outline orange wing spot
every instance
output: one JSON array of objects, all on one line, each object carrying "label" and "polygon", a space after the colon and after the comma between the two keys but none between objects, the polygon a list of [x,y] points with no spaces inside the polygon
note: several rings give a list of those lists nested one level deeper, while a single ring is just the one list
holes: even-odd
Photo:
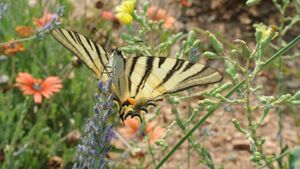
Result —
[{"label": "orange wing spot", "polygon": [[135,105],[136,104],[136,100],[134,98],[131,98],[127,99],[127,102],[132,105]]}]

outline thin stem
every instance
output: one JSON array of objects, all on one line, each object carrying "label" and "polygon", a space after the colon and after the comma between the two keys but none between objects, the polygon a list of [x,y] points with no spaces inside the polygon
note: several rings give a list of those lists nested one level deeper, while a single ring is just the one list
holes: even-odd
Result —
[{"label": "thin stem", "polygon": [[156,160],[154,155],[153,150],[151,146],[150,139],[148,139],[148,143],[147,143],[148,145],[148,149],[152,158],[153,165],[156,166]]},{"label": "thin stem", "polygon": [[6,42],[4,42],[0,43],[0,46],[2,46],[13,43],[26,41],[31,40],[37,37],[35,36],[37,35],[35,35],[25,38],[14,40]]},{"label": "thin stem", "polygon": [[258,71],[260,71],[271,62],[276,59],[282,55],[295,45],[300,39],[300,35],[299,35],[291,41],[284,47],[282,48],[273,55],[272,57],[262,64],[261,69]]},{"label": "thin stem", "polygon": [[291,153],[291,151],[289,150],[287,151],[286,151],[281,154],[275,158],[274,158],[263,165],[259,167],[261,168],[258,169],[261,169],[265,167],[267,164],[268,166],[268,163],[271,163],[287,155]]}]

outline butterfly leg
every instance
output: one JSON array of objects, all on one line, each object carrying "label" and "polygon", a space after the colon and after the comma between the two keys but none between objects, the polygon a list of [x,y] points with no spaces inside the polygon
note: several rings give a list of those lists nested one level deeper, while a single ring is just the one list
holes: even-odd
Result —
[{"label": "butterfly leg", "polygon": [[127,117],[130,116],[132,117],[130,118],[138,117],[141,123],[144,121],[142,120],[140,112],[136,112],[130,111],[125,115],[124,119],[125,121]]}]

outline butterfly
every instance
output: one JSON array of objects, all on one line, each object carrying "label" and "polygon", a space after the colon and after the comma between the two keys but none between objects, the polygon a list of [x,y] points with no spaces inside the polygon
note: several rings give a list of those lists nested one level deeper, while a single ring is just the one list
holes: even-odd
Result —
[{"label": "butterfly", "polygon": [[137,116],[141,121],[141,112],[147,112],[149,106],[155,106],[157,102],[162,100],[165,95],[185,90],[197,86],[210,84],[220,82],[223,78],[221,74],[215,69],[205,65],[184,60],[166,57],[143,56],[133,57],[125,57],[122,51],[117,48],[113,50],[110,56],[108,53],[103,47],[85,36],[76,32],[61,28],[57,28],[51,31],[54,38],[74,54],[81,59],[84,64],[93,72],[99,80],[106,81],[112,77],[112,91],[115,95],[114,99],[117,103],[119,108],[119,116],[123,122],[128,117],[133,117]]}]

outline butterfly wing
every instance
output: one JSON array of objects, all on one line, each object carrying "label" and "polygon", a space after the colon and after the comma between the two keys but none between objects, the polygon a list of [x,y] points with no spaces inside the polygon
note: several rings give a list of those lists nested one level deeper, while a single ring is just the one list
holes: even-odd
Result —
[{"label": "butterfly wing", "polygon": [[222,76],[219,72],[212,68],[208,66],[179,59],[162,57],[134,57],[126,59],[126,63],[125,70],[128,83],[128,90],[131,96],[124,96],[134,98],[138,100],[154,101],[162,99],[162,96],[166,94],[178,92],[192,87],[197,86],[209,84],[218,82],[222,80]]},{"label": "butterfly wing", "polygon": [[76,32],[67,30],[65,29],[59,28],[51,31],[53,37],[74,54],[81,59],[86,66],[90,69],[91,69],[98,79],[107,80],[107,75],[104,75],[103,72],[106,68],[105,67],[108,63],[109,62],[109,58],[108,54],[103,47],[98,44],[85,36]]},{"label": "butterfly wing", "polygon": [[147,112],[147,107],[150,105],[155,105],[156,101],[162,100],[164,95],[177,92],[197,86],[215,83],[222,80],[222,75],[214,69],[208,66],[179,59],[160,57],[133,57],[124,59],[124,72],[115,80],[118,82],[123,82],[124,85],[116,85],[116,93],[119,97],[119,102],[121,106],[119,111],[121,120],[125,120],[129,116],[133,117],[137,116],[141,121],[141,111]]}]

